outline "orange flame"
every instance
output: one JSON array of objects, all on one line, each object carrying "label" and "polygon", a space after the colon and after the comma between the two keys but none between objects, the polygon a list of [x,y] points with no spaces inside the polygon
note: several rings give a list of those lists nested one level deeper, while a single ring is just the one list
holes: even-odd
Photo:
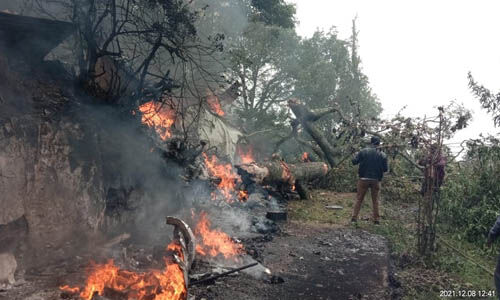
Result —
[{"label": "orange flame", "polygon": [[231,258],[237,260],[237,257],[244,252],[243,245],[236,243],[225,233],[216,229],[210,229],[211,225],[206,212],[201,212],[199,221],[195,229],[194,234],[198,237],[196,248],[197,254],[204,256],[216,257],[222,254],[227,259]]},{"label": "orange flame", "polygon": [[159,102],[150,101],[139,106],[139,110],[142,114],[141,122],[149,127],[154,128],[157,133],[161,138],[161,139],[166,140],[172,136],[171,127],[175,121],[175,111],[163,103]]},{"label": "orange flame", "polygon": [[220,116],[224,116],[225,114],[225,112],[223,111],[219,100],[218,97],[212,94],[212,95],[207,96],[207,98],[206,100],[211,110],[215,113]]},{"label": "orange flame", "polygon": [[243,202],[247,201],[249,197],[248,191],[244,190],[240,190],[238,193],[238,199]]},{"label": "orange flame", "polygon": [[245,152],[239,147],[238,146],[237,150],[240,160],[242,164],[250,164],[254,162],[255,162],[255,160],[253,156],[253,149],[251,148],[248,149],[247,153],[243,153]]},{"label": "orange flame", "polygon": [[181,260],[184,260],[184,253],[183,253],[181,245],[177,243],[172,242],[167,246],[167,250],[172,252],[176,254]]},{"label": "orange flame", "polygon": [[71,294],[75,294],[80,292],[80,288],[78,287],[71,287],[67,285],[63,285],[65,286],[60,286],[59,289],[63,291],[67,292]]},{"label": "orange flame", "polygon": [[302,162],[309,162],[310,160],[308,152],[305,152],[303,153],[301,158]]},{"label": "orange flame", "polygon": [[[91,300],[95,292],[102,296],[106,288],[114,290],[125,294],[127,299],[131,299],[144,300],[148,299],[161,300],[177,300],[184,299],[187,294],[186,284],[184,278],[184,274],[179,265],[175,263],[170,259],[164,258],[166,267],[163,271],[157,270],[152,270],[146,273],[138,273],[121,269],[114,264],[113,259],[104,264],[93,264],[92,269],[87,279],[86,286],[82,289],[75,287],[64,286],[60,287],[61,290],[73,293],[78,293],[82,299]],[[178,252],[178,248],[173,243],[167,247],[176,251],[178,255],[182,256],[182,251]]]},{"label": "orange flame", "polygon": [[[217,187],[224,197],[228,203],[232,203],[235,192],[236,183],[241,181],[240,176],[233,171],[231,164],[219,164],[216,156],[214,155],[210,158],[204,153],[202,153],[207,167],[212,176],[219,178],[221,180]],[[212,199],[216,199],[216,196],[212,194]]]}]

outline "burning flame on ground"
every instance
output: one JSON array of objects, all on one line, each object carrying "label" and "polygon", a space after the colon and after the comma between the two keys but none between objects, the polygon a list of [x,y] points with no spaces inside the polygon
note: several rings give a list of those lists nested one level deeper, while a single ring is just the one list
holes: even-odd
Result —
[{"label": "burning flame on ground", "polygon": [[[233,203],[233,196],[236,192],[235,191],[236,183],[241,182],[240,176],[233,171],[231,164],[219,164],[217,157],[213,154],[210,158],[206,153],[202,153],[207,167],[212,176],[219,178],[221,180],[217,187],[224,197],[228,203]],[[216,199],[216,195],[212,193],[212,199]]]},{"label": "burning flame on ground", "polygon": [[[149,300],[149,299],[160,300],[176,300],[183,299],[187,294],[186,284],[184,278],[184,274],[180,267],[169,258],[164,258],[166,268],[162,271],[158,270],[152,270],[146,273],[138,273],[121,269],[111,260],[104,264],[93,264],[89,275],[87,279],[86,286],[82,289],[65,285],[60,287],[61,290],[74,294],[78,293],[82,299],[91,300],[95,292],[102,296],[106,288],[126,294],[126,299]],[[182,256],[182,251],[178,251],[180,246],[172,242],[168,247],[169,250],[175,251],[178,256]]]},{"label": "burning flame on ground", "polygon": [[78,287],[71,287],[67,285],[65,285],[60,287],[59,286],[60,290],[73,294],[79,293],[80,292],[80,288]]},{"label": "burning flame on ground", "polygon": [[302,162],[309,162],[310,160],[308,152],[305,152],[303,153],[301,158]]},{"label": "burning flame on ground", "polygon": [[240,190],[238,193],[238,199],[241,201],[246,201],[250,198],[249,197],[248,191],[244,190]]},{"label": "burning flame on ground", "polygon": [[244,164],[250,164],[254,162],[255,162],[255,160],[253,156],[253,149],[251,148],[250,147],[246,153],[245,153],[239,146],[237,150],[241,163]]},{"label": "burning flame on ground", "polygon": [[193,233],[198,237],[196,248],[197,253],[203,256],[217,257],[219,255],[223,255],[227,259],[231,258],[237,260],[238,256],[244,252],[243,245],[236,243],[225,233],[216,229],[210,229],[211,225],[206,212],[201,212],[199,221]]},{"label": "burning flame on ground", "polygon": [[220,102],[217,96],[216,96],[212,94],[206,97],[207,101],[207,102],[211,110],[215,113],[220,116],[224,116],[225,114],[225,113],[222,109]]},{"label": "burning flame on ground", "polygon": [[172,136],[171,127],[175,121],[175,111],[163,103],[159,102],[150,101],[139,106],[139,110],[142,114],[141,122],[149,127],[154,128],[157,133],[161,138],[161,139],[166,140]]}]

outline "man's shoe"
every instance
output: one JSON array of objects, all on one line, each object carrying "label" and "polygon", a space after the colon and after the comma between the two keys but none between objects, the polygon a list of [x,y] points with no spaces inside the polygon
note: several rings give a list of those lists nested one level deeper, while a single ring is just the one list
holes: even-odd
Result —
[{"label": "man's shoe", "polygon": [[375,220],[374,223],[375,225],[379,225],[381,223],[377,220]]},{"label": "man's shoe", "polygon": [[354,223],[352,224],[356,223],[357,225],[357,219],[356,218],[352,218],[351,221],[351,223]]}]

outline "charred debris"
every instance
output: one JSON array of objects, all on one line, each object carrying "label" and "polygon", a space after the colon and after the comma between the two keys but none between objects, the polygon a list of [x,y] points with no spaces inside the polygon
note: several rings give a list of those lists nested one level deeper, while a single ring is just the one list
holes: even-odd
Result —
[{"label": "charred debris", "polygon": [[[232,124],[230,113],[223,110],[238,96],[238,83],[229,84],[219,91],[208,92],[199,99],[170,97],[146,101],[106,102],[103,91],[117,89],[127,97],[120,85],[128,81],[128,87],[137,86],[137,79],[110,55],[100,57],[97,65],[103,73],[89,85],[81,85],[82,78],[76,78],[71,66],[56,60],[44,60],[47,54],[76,30],[72,23],[0,13],[0,204],[4,209],[0,214],[0,264],[6,265],[1,275],[8,279],[7,289],[36,291],[42,289],[63,299],[189,299],[189,286],[213,284],[218,278],[243,271],[260,280],[276,284],[283,281],[260,263],[260,247],[280,232],[279,222],[286,220],[286,201],[293,198],[308,198],[307,185],[328,173],[328,166],[318,162],[285,163],[278,155],[266,160],[260,160],[252,155],[251,139]],[[100,92],[90,93],[88,88],[97,88]],[[54,289],[52,278],[58,282]]]}]

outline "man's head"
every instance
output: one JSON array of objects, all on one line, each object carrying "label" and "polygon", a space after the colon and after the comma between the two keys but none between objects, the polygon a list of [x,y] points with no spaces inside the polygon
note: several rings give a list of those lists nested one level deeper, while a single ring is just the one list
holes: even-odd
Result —
[{"label": "man's head", "polygon": [[380,138],[376,136],[372,136],[370,141],[372,145],[376,146],[380,145]]}]

